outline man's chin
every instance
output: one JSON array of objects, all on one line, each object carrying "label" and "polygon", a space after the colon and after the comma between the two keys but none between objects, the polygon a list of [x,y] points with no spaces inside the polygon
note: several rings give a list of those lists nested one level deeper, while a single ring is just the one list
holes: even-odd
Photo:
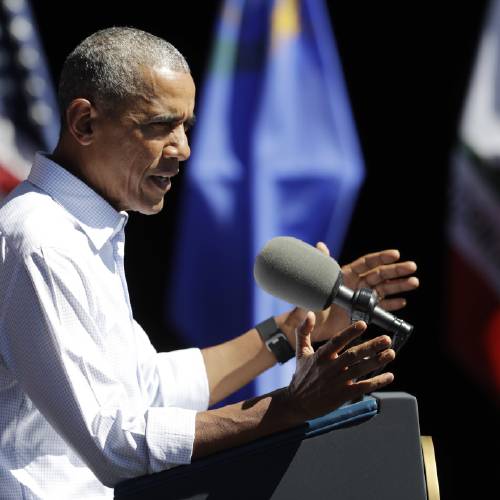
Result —
[{"label": "man's chin", "polygon": [[148,203],[150,204],[144,203],[142,204],[133,211],[135,211],[140,213],[144,215],[154,215],[160,213],[163,208],[164,204],[164,200],[163,197],[160,201],[154,204]]}]

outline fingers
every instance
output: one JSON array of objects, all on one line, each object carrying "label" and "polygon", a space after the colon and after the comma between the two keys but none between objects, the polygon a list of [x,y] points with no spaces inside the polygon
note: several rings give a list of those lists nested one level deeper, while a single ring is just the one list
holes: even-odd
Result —
[{"label": "fingers", "polygon": [[345,370],[342,375],[344,381],[355,380],[375,371],[379,371],[395,359],[395,351],[391,349],[387,349],[378,353],[373,357],[364,359],[358,363]]},{"label": "fingers", "polygon": [[[406,305],[406,300],[402,298],[385,299],[388,296],[413,290],[419,287],[419,279],[413,276],[407,276],[417,271],[417,265],[414,261],[397,262],[400,257],[399,251],[395,249],[388,249],[382,251],[371,253],[359,258],[349,265],[342,267],[346,285],[355,288],[367,287],[374,288],[380,297],[380,304],[385,310],[392,311],[400,309]],[[324,254],[329,256],[329,250],[325,243],[319,241],[315,247]]]},{"label": "fingers", "polygon": [[330,254],[329,248],[327,246],[324,242],[319,242],[316,244],[316,248],[326,255],[329,256]]},{"label": "fingers", "polygon": [[377,293],[383,297],[399,293],[413,290],[419,286],[419,279],[413,276],[412,277],[406,278],[397,279],[381,283],[374,286],[377,291]]},{"label": "fingers", "polygon": [[336,362],[336,369],[342,372],[354,370],[354,367],[360,365],[359,370],[363,370],[363,366],[367,367],[366,371],[360,375],[357,371],[353,371],[354,375],[347,378],[356,378],[384,365],[394,359],[395,353],[389,348],[391,344],[391,339],[386,334],[349,348],[340,355]]},{"label": "fingers", "polygon": [[387,311],[396,311],[401,309],[406,306],[407,302],[406,299],[402,298],[392,298],[390,299],[384,299],[379,301],[379,303],[380,307],[381,307]]},{"label": "fingers", "polygon": [[381,389],[394,381],[394,377],[393,373],[387,372],[371,378],[354,383],[346,387],[347,397],[348,400],[356,399],[360,397],[365,394],[377,391]]},{"label": "fingers", "polygon": [[346,267],[357,275],[361,275],[379,266],[394,263],[400,258],[400,254],[398,250],[394,249],[390,249],[368,254],[357,259]]},{"label": "fingers", "polygon": [[314,350],[311,343],[311,333],[314,328],[315,322],[315,314],[312,312],[308,312],[303,322],[296,330],[296,354],[297,360],[305,356],[309,356],[313,354]]},{"label": "fingers", "polygon": [[302,325],[307,315],[308,311],[304,309],[299,307],[295,307],[290,313],[285,320],[281,326],[281,330],[289,332],[293,332]]},{"label": "fingers", "polygon": [[308,313],[303,324],[297,330],[297,368],[288,388],[288,397],[300,418],[312,418],[326,413],[348,401],[356,398],[366,393],[378,390],[393,381],[392,373],[385,373],[363,380],[356,379],[381,370],[386,364],[394,359],[396,353],[390,348],[391,340],[386,335],[349,347],[342,353],[342,349],[365,331],[366,323],[359,321],[335,335],[335,337],[326,343],[313,354],[310,338],[311,331],[314,327],[315,317],[313,313]]},{"label": "fingers", "polygon": [[386,297],[397,294],[414,290],[419,287],[419,280],[414,276],[409,276],[417,270],[417,264],[412,261],[396,262],[399,257],[399,252],[396,250],[386,250],[362,256],[351,264],[342,268],[344,276],[344,283],[352,288],[358,288],[367,287],[375,289],[380,298],[379,302],[381,307],[389,311],[399,310],[406,305],[406,300],[400,297],[387,299]]},{"label": "fingers", "polygon": [[398,262],[400,255],[399,251],[395,249],[392,249],[368,254],[359,258],[350,264],[343,266],[342,271],[345,273],[351,273],[360,278],[365,278],[369,275],[371,281],[366,281],[368,285],[372,286],[385,280],[406,276],[415,272],[417,268],[416,263],[412,261]]},{"label": "fingers", "polygon": [[321,357],[330,358],[342,350],[350,343],[358,337],[365,331],[367,327],[366,323],[362,321],[359,321],[352,324],[332,337],[329,341],[320,348],[318,354]]},{"label": "fingers", "polygon": [[419,287],[419,280],[415,277],[389,281],[375,286],[375,289],[380,299],[379,304],[381,307],[389,311],[394,311],[400,309],[406,305],[406,300],[402,298],[394,298],[386,299],[385,297],[399,293],[411,291]]},{"label": "fingers", "polygon": [[412,261],[403,262],[387,265],[379,266],[370,270],[369,272],[364,273],[362,277],[363,281],[371,287],[388,280],[395,280],[399,278],[405,277],[415,272],[417,268],[416,263]]}]

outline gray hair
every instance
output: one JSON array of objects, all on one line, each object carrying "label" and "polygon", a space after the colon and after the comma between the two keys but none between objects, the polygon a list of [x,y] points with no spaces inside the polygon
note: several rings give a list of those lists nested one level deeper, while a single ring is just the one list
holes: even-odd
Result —
[{"label": "gray hair", "polygon": [[144,87],[141,67],[164,67],[177,72],[189,73],[190,69],[183,55],[170,43],[156,36],[138,29],[127,27],[112,27],[96,32],[85,39],[69,54],[64,63],[59,82],[58,97],[64,125],[65,111],[72,100],[79,97],[87,98],[107,111],[111,111],[121,107],[127,100],[144,92]]}]

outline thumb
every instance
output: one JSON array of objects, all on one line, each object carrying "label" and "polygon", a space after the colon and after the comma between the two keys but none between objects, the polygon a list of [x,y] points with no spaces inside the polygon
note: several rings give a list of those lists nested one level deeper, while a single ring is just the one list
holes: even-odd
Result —
[{"label": "thumb", "polygon": [[316,317],[314,313],[310,311],[307,314],[304,320],[300,326],[296,328],[296,356],[298,360],[303,357],[307,357],[313,354],[314,350],[311,343],[311,333],[314,328],[315,324]]}]

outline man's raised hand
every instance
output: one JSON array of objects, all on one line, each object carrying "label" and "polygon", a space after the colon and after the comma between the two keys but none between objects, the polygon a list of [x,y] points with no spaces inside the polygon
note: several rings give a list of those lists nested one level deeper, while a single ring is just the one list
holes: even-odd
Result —
[{"label": "man's raised hand", "polygon": [[[419,285],[419,279],[413,275],[417,268],[416,263],[412,261],[399,262],[400,254],[395,248],[367,254],[346,265],[341,268],[344,285],[353,290],[366,287],[373,289],[377,292],[380,306],[388,311],[396,311],[406,306],[406,299],[397,295],[401,293],[415,290]],[[345,328],[350,322],[349,312],[333,303],[328,309],[317,313],[316,326],[312,336],[314,341],[320,341],[329,339],[333,333]],[[318,242],[316,248],[326,255],[329,255],[329,248],[322,242]]]},{"label": "man's raised hand", "polygon": [[[357,399],[364,394],[378,390],[393,381],[394,375],[388,372],[363,380],[357,380],[375,370],[379,370],[395,358],[395,352],[390,348],[391,340],[386,334],[353,346],[348,345],[363,333],[367,326],[362,320],[353,324],[336,334],[316,351],[312,348],[311,335],[315,325],[315,314],[308,311],[302,324],[296,331],[296,340],[297,364],[296,371],[287,390],[292,410],[296,412],[299,419],[308,419],[317,417],[332,411],[348,401]],[[299,310],[294,314],[300,314]]]}]

